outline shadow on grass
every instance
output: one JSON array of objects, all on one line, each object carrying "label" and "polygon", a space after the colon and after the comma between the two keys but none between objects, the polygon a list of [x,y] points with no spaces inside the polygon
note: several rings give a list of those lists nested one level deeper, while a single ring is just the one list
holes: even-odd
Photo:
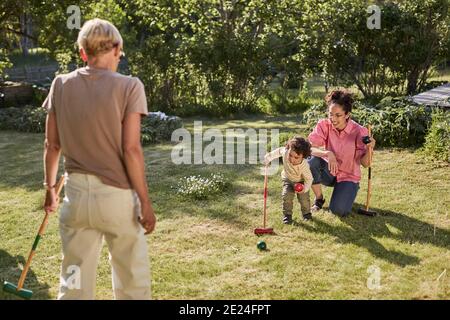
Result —
[{"label": "shadow on grass", "polygon": [[[18,268],[19,263],[24,266],[26,262],[24,256],[18,256],[14,257],[4,250],[0,250],[0,279],[2,287],[5,280],[16,285],[17,284],[22,270]],[[26,277],[24,287],[29,290],[32,290],[33,294],[32,299],[39,299],[41,300],[50,299],[49,288],[50,288],[47,284],[39,283],[38,279],[32,269],[31,267]],[[21,298],[17,296],[10,293],[4,292],[3,289],[0,292],[0,300],[20,300]]]},{"label": "shadow on grass", "polygon": [[[353,212],[349,217],[344,218],[340,218],[342,222],[349,226],[349,228],[331,225],[318,219],[314,219],[314,224],[296,224],[300,227],[312,232],[324,233],[336,238],[340,243],[350,243],[365,248],[374,256],[402,267],[409,265],[416,265],[420,263],[420,258],[405,253],[399,250],[388,250],[379,242],[375,238],[380,238],[384,237],[393,239],[411,245],[416,244],[428,244],[450,250],[450,230],[435,227],[430,224],[408,216],[403,214],[378,208],[370,208],[379,214],[375,217],[370,217],[358,215]],[[355,203],[355,208],[363,206]],[[331,214],[329,211],[324,214]]]}]

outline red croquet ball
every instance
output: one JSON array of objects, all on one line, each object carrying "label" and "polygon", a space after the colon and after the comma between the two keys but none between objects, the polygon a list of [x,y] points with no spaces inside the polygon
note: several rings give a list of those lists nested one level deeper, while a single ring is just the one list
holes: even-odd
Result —
[{"label": "red croquet ball", "polygon": [[304,185],[301,183],[296,183],[294,187],[296,193],[297,192],[302,192],[304,188]]}]

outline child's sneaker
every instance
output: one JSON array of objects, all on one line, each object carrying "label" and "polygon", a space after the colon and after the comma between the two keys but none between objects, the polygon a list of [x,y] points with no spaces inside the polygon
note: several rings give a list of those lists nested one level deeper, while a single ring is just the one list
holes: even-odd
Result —
[{"label": "child's sneaker", "polygon": [[312,206],[311,211],[313,213],[320,211],[322,209],[324,202],[325,204],[325,199],[323,198],[321,199],[317,199],[314,201],[314,205]]},{"label": "child's sneaker", "polygon": [[312,220],[312,214],[310,213],[305,213],[307,214],[303,214],[303,220],[307,221]]},{"label": "child's sneaker", "polygon": [[292,224],[292,215],[284,215],[283,219],[283,223],[286,224]]}]

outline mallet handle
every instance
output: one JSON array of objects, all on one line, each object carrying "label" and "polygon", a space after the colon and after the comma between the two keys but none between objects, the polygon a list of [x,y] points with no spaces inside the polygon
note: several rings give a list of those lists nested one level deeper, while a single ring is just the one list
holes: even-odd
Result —
[{"label": "mallet handle", "polygon": [[263,228],[266,228],[266,221],[267,219],[266,214],[267,209],[266,211],[267,194],[268,192],[267,187],[268,181],[267,170],[268,166],[266,164],[265,169],[264,187],[264,198],[263,215]]},{"label": "mallet handle", "polygon": [[[34,256],[38,243],[40,239],[44,233],[47,225],[48,223],[49,214],[47,213],[46,212],[43,220],[41,224],[37,235],[34,242],[26,263],[19,279],[17,287],[17,291],[21,290],[24,284],[25,279],[30,267],[32,259]],[[64,184],[64,175],[62,175],[56,186],[56,193],[58,197],[60,193]]]},{"label": "mallet handle", "polygon": [[[371,172],[372,156],[372,152],[373,152],[371,147],[368,148],[369,158],[368,177],[368,188],[366,202],[366,211],[369,211],[369,206],[371,194]],[[371,127],[372,126],[368,125],[368,132],[370,138],[371,136]]]}]

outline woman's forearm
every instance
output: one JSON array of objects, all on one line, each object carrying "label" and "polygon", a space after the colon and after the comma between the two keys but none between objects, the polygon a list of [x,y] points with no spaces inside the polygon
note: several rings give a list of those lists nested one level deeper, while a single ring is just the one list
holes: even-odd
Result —
[{"label": "woman's forearm", "polygon": [[58,169],[59,161],[61,153],[61,149],[59,146],[51,145],[46,141],[44,147],[44,181],[47,185],[52,186],[56,184]]},{"label": "woman's forearm", "polygon": [[327,150],[323,150],[317,147],[312,147],[311,150],[311,155],[315,156],[316,157],[328,157],[332,152]]},{"label": "woman's forearm", "polygon": [[136,192],[142,205],[151,205],[151,201],[148,195],[148,190],[145,172],[144,159],[143,152],[141,146],[136,148],[132,148],[124,151],[124,160],[128,176],[130,180],[132,187]]},{"label": "woman's forearm", "polygon": [[366,168],[370,165],[370,157],[369,153],[370,153],[369,151],[365,153],[363,157],[362,156],[360,161],[362,166]]}]

